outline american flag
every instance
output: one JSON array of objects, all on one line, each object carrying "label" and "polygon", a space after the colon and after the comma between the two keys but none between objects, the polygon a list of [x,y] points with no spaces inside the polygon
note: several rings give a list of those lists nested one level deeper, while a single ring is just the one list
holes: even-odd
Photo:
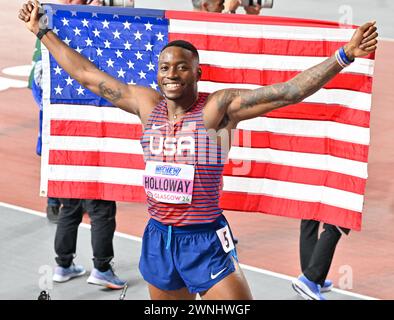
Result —
[{"label": "american flag", "polygon": [[[239,138],[234,141],[224,173],[221,207],[225,209],[262,212],[269,214],[322,221],[360,231],[367,172],[368,149],[370,138],[369,122],[370,116],[374,54],[354,62],[320,90],[301,103],[283,108],[254,119],[243,121],[237,127]],[[158,10],[47,5],[45,9],[53,14],[53,30],[63,41],[86,57],[104,71],[125,83],[149,86],[158,90],[156,79],[158,55],[161,49],[169,40],[182,39],[192,42],[199,50],[203,74],[199,86],[199,92],[212,92],[225,88],[254,88],[288,80],[300,72],[322,61],[350,39],[355,27],[320,21],[274,17],[196,13]],[[90,92],[69,76],[44,48],[43,52],[44,82],[44,109],[41,196],[91,198],[124,201],[144,201],[146,196],[142,186],[144,163],[139,139],[142,131],[138,117],[111,106],[107,101]]]}]

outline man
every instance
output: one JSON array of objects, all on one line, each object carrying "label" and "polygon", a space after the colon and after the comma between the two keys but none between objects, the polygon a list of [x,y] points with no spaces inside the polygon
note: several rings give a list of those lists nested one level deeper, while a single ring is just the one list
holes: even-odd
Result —
[{"label": "man", "polygon": [[193,8],[195,11],[210,12],[216,12],[221,13],[224,8],[224,0],[192,0]]},{"label": "man", "polygon": [[[192,44],[184,41],[173,41],[165,46],[159,56],[157,80],[162,93],[149,88],[124,84],[98,69],[87,59],[68,47],[49,29],[40,30],[38,23],[38,2],[25,4],[19,12],[19,18],[25,22],[27,28],[38,37],[65,71],[85,87],[108,100],[121,109],[139,116],[145,132],[141,140],[146,162],[144,184],[148,197],[148,208],[151,218],[144,233],[140,269],[144,278],[149,284],[151,299],[192,299],[198,294],[205,299],[252,299],[251,292],[238,264],[230,229],[218,205],[223,166],[222,155],[222,140],[211,136],[212,132],[227,133],[227,137],[240,121],[257,117],[272,110],[301,101],[318,90],[338,73],[356,57],[360,57],[374,51],[377,43],[374,23],[367,23],[356,30],[350,42],[322,63],[301,73],[289,81],[253,90],[231,89],[220,90],[208,95],[198,93],[197,84],[201,77],[198,52]],[[171,187],[173,191],[166,193],[161,190]],[[208,162],[202,160],[207,154],[211,156]]]}]

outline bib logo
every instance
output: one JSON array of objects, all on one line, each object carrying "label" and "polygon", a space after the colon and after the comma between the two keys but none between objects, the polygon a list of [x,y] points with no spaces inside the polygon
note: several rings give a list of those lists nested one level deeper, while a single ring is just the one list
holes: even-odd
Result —
[{"label": "bib logo", "polygon": [[182,155],[184,151],[189,151],[189,155],[195,155],[195,142],[194,138],[190,136],[186,136],[177,138],[173,137],[158,137],[150,136],[150,152],[154,155],[160,155],[162,152],[165,156]]}]

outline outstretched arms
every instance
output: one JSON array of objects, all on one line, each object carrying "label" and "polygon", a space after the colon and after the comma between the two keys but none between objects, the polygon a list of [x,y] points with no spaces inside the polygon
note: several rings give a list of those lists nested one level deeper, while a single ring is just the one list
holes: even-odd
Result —
[{"label": "outstretched arms", "polygon": [[[252,90],[225,89],[217,92],[212,96],[210,106],[214,105],[222,116],[226,115],[228,119],[235,123],[239,121],[256,117],[273,110],[287,105],[297,103],[316,92],[343,69],[336,59],[335,54],[321,63],[311,68],[304,71],[288,81]],[[377,42],[378,35],[376,31],[375,22],[371,22],[365,24],[357,29],[349,43],[344,46],[344,51],[348,59],[352,60],[356,57],[361,57],[375,51]]]},{"label": "outstretched arms", "polygon": [[[94,64],[74,50],[70,48],[57,37],[55,33],[48,31],[41,40],[62,68],[67,72],[82,85],[97,94],[108,100],[116,106],[134,114],[141,115],[141,106],[155,106],[162,96],[153,89],[139,86],[129,86],[117,80],[111,76],[99,70]],[[19,18],[25,22],[28,29],[36,35],[39,31],[39,19],[38,10],[39,4],[37,0],[34,0],[34,3],[30,1],[23,6],[19,13]]]}]

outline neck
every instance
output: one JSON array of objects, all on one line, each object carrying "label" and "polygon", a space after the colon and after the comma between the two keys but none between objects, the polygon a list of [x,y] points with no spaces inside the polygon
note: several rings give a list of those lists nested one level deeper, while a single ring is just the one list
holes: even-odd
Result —
[{"label": "neck", "polygon": [[198,93],[196,93],[192,95],[187,97],[187,99],[177,100],[172,100],[166,99],[167,101],[168,119],[172,119],[178,115],[182,114],[188,111],[196,101],[198,97]]}]

